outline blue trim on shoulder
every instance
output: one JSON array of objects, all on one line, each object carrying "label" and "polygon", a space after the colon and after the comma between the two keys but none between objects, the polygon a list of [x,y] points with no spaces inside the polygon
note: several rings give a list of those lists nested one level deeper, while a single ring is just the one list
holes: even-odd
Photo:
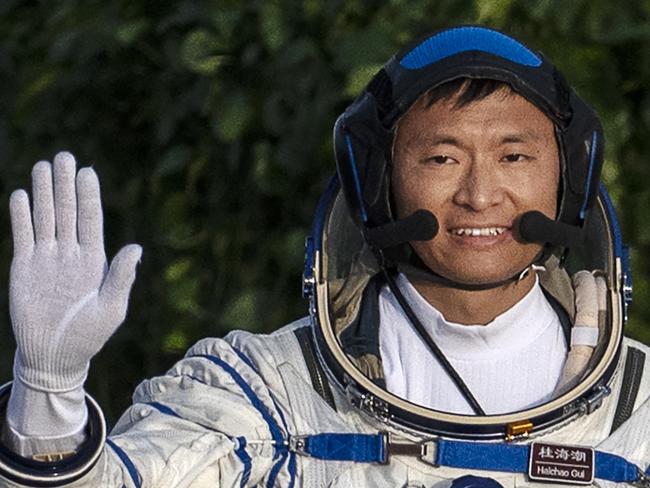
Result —
[{"label": "blue trim on shoulder", "polygon": [[290,476],[290,480],[288,488],[293,488],[295,484],[297,472],[297,468],[296,457],[295,453],[291,452],[290,451],[289,456],[288,471]]},{"label": "blue trim on shoulder", "polygon": [[[245,437],[241,436],[236,438],[239,447],[233,451],[241,461],[244,466],[240,486],[245,487],[250,478],[252,467],[252,460],[246,449],[247,443]],[[181,419],[183,418],[169,407],[158,402],[148,402],[145,404],[152,406],[162,413]],[[192,378],[199,380],[197,378]]]},{"label": "blue trim on shoulder", "polygon": [[[269,474],[269,478],[267,482],[267,487],[270,488],[274,487],[276,482],[277,477],[287,458],[287,452],[285,448]],[[241,360],[259,375],[259,372],[249,357],[244,354],[241,350],[231,345],[232,348]],[[289,453],[289,463],[288,468],[291,479],[289,488],[292,488],[295,480],[295,461],[293,453]],[[271,392],[269,390],[269,395],[280,417],[286,432],[287,430],[287,423],[283,413],[277,404],[277,403]],[[294,471],[292,474],[292,462]],[[275,451],[280,453],[280,449]]]},{"label": "blue trim on shoulder", "polygon": [[182,418],[178,414],[169,407],[158,402],[153,401],[155,402],[147,402],[146,404],[153,407],[154,408],[164,414],[172,416],[178,418]]},{"label": "blue trim on shoulder", "polygon": [[242,390],[252,405],[262,416],[267,423],[271,434],[275,444],[276,450],[281,450],[284,445],[284,436],[280,427],[270,412],[243,377],[229,364],[220,358],[210,355],[205,355],[197,354],[189,357],[205,358],[220,367],[229,374]]},{"label": "blue trim on shoulder", "polygon": [[245,437],[238,437],[235,439],[239,442],[239,447],[235,450],[235,454],[239,457],[242,462],[244,466],[244,472],[243,472],[240,484],[241,487],[245,487],[249,480],[252,468],[252,460],[249,454],[247,453],[246,448],[247,443]]},{"label": "blue trim on shoulder", "polygon": [[174,377],[186,377],[190,379],[206,386],[209,386],[209,383],[202,379],[192,375],[185,373],[180,373],[182,374],[174,375]]},{"label": "blue trim on shoulder", "polygon": [[106,442],[113,450],[120,459],[125,466],[134,484],[137,488],[141,488],[142,482],[140,475],[137,469],[125,451],[118,446],[111,440],[107,438]]},{"label": "blue trim on shoulder", "polygon": [[360,216],[363,223],[367,223],[368,219],[363,198],[361,187],[360,178],[352,144],[351,136],[347,133],[345,136],[348,153],[353,175],[355,185],[355,189],[359,205],[360,212]]},{"label": "blue trim on shoulder", "polygon": [[[247,356],[239,349],[231,345],[232,348],[243,362],[244,362],[257,374],[261,376],[259,371],[253,363],[251,359]],[[269,395],[272,401],[286,431],[288,430],[288,425],[285,418],[283,411],[279,407],[273,394],[270,390]]]},{"label": "blue trim on shoulder", "polygon": [[592,138],[590,150],[590,159],[587,176],[585,184],[584,192],[585,194],[579,215],[581,220],[584,220],[586,215],[587,206],[589,199],[590,188],[593,171],[594,164],[597,145],[597,133],[595,130],[592,135]]},{"label": "blue trim on shoulder", "polygon": [[[201,357],[209,360],[223,369],[232,377],[247,397],[253,406],[262,416],[267,423],[275,444],[276,454],[280,456],[271,470],[267,484],[269,488],[275,486],[275,481],[287,458],[288,453],[288,449],[285,442],[285,438],[279,425],[273,417],[271,413],[255,393],[243,377],[229,364],[220,358],[210,355],[195,355],[189,357]],[[257,370],[251,360],[239,350],[231,346],[240,359],[258,374]],[[270,396],[286,430],[287,426],[284,416],[270,392]]]},{"label": "blue trim on shoulder", "polygon": [[259,371],[258,370],[253,363],[251,359],[247,356],[239,349],[231,344],[232,345],[230,345],[233,350],[243,362],[247,364],[255,373],[259,375]]},{"label": "blue trim on shoulder", "polygon": [[471,51],[480,51],[504,58],[512,62],[526,66],[537,67],[541,66],[543,60],[527,47],[515,40],[499,32],[482,27],[463,26],[443,31],[430,37],[408,52],[400,61],[400,66],[407,69],[420,69],[448,57],[461,53]]}]

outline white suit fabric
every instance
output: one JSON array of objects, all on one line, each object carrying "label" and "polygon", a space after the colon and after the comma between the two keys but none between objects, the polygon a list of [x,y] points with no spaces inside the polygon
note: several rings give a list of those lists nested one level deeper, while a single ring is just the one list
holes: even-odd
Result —
[{"label": "white suit fabric", "polygon": [[[400,289],[432,338],[445,353],[488,415],[521,410],[544,403],[552,398],[563,370],[567,352],[567,344],[560,320],[544,295],[538,281],[520,301],[485,325],[466,325],[450,322],[418,292],[405,275],[401,274],[395,279]],[[414,403],[445,412],[473,413],[467,401],[460,393],[444,369],[431,353],[408,320],[390,289],[385,284],[380,292],[379,303],[380,313],[379,340],[387,390]]]},{"label": "white suit fabric", "polygon": [[[386,465],[315,459],[287,450],[288,436],[331,432],[372,433],[387,431],[401,438],[417,441],[427,438],[368,417],[350,404],[339,388],[333,388],[336,412],[314,391],[294,330],[310,325],[304,318],[266,337],[238,331],[223,339],[205,339],[196,344],[166,375],[144,381],[135,392],[132,405],[113,429],[100,460],[84,478],[66,486],[83,487],[212,487],[249,486],[412,487],[449,486],[452,480],[467,474],[493,478],[506,487],[533,485],[524,475],[432,466],[412,457],[394,455]],[[631,418],[610,436],[609,432],[616,407],[625,357],[621,355],[610,393],[599,409],[568,424],[537,435],[533,440],[554,443],[587,445],[619,455],[645,469],[650,462],[650,374],[644,375]],[[623,348],[632,346],[646,352],[646,371],[650,371],[650,349],[627,339]],[[595,486],[617,486],[613,483],[596,479]],[[12,487],[21,486],[1,479],[0,486]]]}]

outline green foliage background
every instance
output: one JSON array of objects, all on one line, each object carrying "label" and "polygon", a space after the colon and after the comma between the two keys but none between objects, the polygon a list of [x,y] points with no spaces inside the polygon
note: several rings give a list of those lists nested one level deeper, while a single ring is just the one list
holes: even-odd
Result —
[{"label": "green foliage background", "polygon": [[[73,152],[82,165],[92,164],[100,175],[105,203],[107,248],[110,257],[127,241],[143,244],[144,254],[126,322],[93,363],[89,387],[113,420],[130,403],[130,394],[140,379],[164,372],[198,337],[220,336],[233,327],[268,332],[305,313],[306,305],[300,297],[303,243],[317,199],[334,168],[330,134],[336,117],[386,59],[407,42],[437,28],[460,23],[477,23],[500,28],[532,44],[553,59],[573,85],[601,113],[609,140],[604,178],[620,210],[625,239],[633,246],[636,299],[628,334],[650,343],[650,214],[650,136],[650,1],[614,2],[607,0],[540,0],[395,0],[380,2],[353,0],[200,1],[178,0],[60,0],[56,2],[4,0],[0,4],[0,168],[0,274],[5,285],[12,253],[7,203],[11,190],[29,185],[30,166],[64,148]],[[0,293],[0,378],[10,379],[13,347],[5,290]]]}]

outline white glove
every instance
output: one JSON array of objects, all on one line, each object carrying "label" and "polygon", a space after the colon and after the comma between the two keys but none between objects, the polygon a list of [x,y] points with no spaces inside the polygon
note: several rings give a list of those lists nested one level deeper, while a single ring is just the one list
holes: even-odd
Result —
[{"label": "white glove", "polygon": [[[53,165],[45,161],[37,162],[32,171],[33,209],[31,213],[27,192],[18,189],[10,197],[10,209],[14,248],[10,277],[10,312],[17,348],[14,363],[14,387],[8,413],[8,425],[19,434],[48,436],[48,432],[38,432],[43,418],[53,417],[53,412],[31,412],[26,418],[24,413],[34,409],[34,405],[15,405],[16,401],[28,402],[38,392],[48,395],[44,405],[67,405],[64,415],[74,411],[86,412],[83,397],[83,384],[86,378],[91,358],[101,349],[125,318],[129,295],[142,249],[135,244],[122,247],[108,269],[103,242],[102,212],[98,179],[93,169],[84,167],[77,174],[74,156],[64,152],[56,155]],[[58,428],[54,426],[50,433],[56,436]],[[61,395],[57,403],[56,395]]]}]

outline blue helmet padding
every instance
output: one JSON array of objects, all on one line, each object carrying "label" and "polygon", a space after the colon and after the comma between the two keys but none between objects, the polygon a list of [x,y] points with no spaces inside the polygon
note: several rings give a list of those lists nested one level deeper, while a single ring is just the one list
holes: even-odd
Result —
[{"label": "blue helmet padding", "polygon": [[405,69],[419,69],[456,54],[469,51],[481,51],[495,55],[525,66],[538,67],[542,65],[542,58],[517,41],[499,32],[484,28],[464,26],[447,30],[434,35],[422,42],[410,51],[401,59],[400,64]]},{"label": "blue helmet padding", "polygon": [[359,204],[360,213],[361,219],[364,224],[368,221],[368,218],[364,203],[359,174],[351,138],[349,134],[346,134],[346,143],[349,155],[351,167],[353,174],[355,185],[356,192]]},{"label": "blue helmet padding", "polygon": [[582,205],[580,209],[579,215],[580,219],[584,221],[586,214],[588,206],[590,194],[590,187],[593,174],[593,170],[597,152],[598,135],[596,130],[595,132],[594,130],[590,147],[590,158],[587,176],[585,183],[584,197]]},{"label": "blue helmet padding", "polygon": [[611,224],[610,228],[613,236],[614,246],[614,253],[617,258],[623,258],[623,242],[622,235],[617,215],[615,208],[603,182],[599,182],[599,189],[604,201]]}]

